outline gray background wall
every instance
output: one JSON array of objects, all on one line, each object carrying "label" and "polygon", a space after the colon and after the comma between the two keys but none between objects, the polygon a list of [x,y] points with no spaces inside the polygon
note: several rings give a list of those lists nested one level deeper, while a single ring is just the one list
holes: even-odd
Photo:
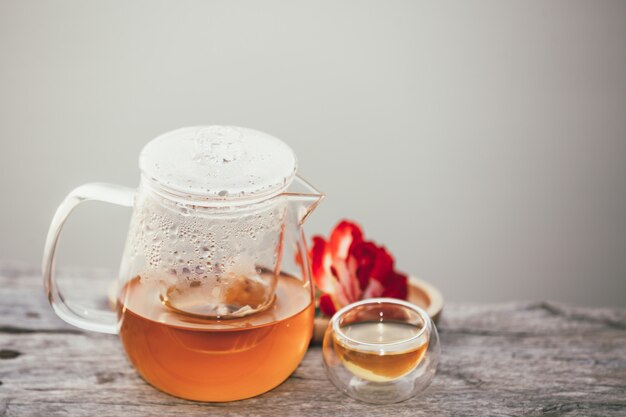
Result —
[{"label": "gray background wall", "polygon": [[[309,233],[327,233],[336,221],[345,216],[362,222],[368,236],[387,245],[396,256],[399,268],[436,283],[449,300],[494,301],[517,299],[553,299],[588,305],[626,305],[626,1],[485,1],[465,2],[369,1],[109,1],[105,2],[0,0],[0,185],[2,190],[0,258],[39,264],[46,230],[57,204],[73,186],[96,180],[135,185],[138,179],[137,156],[142,145],[157,134],[186,125],[213,123],[244,125],[271,133],[287,141],[298,154],[302,173],[329,196],[307,225]],[[116,270],[129,214],[124,210],[93,204],[80,209],[70,221],[63,242],[61,265],[98,265]]]}]

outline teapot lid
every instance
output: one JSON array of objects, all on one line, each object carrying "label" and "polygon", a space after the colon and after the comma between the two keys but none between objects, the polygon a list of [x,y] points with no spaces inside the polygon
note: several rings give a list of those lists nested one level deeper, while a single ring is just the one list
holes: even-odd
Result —
[{"label": "teapot lid", "polygon": [[290,147],[282,141],[268,134],[248,128],[215,125],[182,128],[160,135],[145,145],[140,154],[139,165],[143,175],[163,189],[178,196],[234,203],[243,203],[270,198],[284,191],[294,178],[297,166],[296,156]]}]

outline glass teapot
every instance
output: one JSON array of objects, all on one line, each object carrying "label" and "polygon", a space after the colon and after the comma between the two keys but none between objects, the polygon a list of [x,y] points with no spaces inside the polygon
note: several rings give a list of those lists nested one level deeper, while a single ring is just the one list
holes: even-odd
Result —
[{"label": "glass teapot", "polygon": [[[137,189],[102,183],[85,184],[72,191],[57,209],[48,232],[43,259],[43,275],[46,294],[53,309],[66,322],[83,329],[119,335],[130,361],[145,380],[160,390],[179,397],[201,401],[231,401],[255,396],[277,386],[293,372],[303,357],[311,337],[314,314],[314,294],[302,224],[324,196],[296,174],[296,156],[285,143],[267,134],[250,129],[226,126],[202,126],[178,129],[155,138],[143,148],[139,160],[141,179]],[[56,284],[53,271],[56,246],[65,220],[76,205],[90,199],[134,208],[117,282],[116,312],[87,309],[64,297]]]}]

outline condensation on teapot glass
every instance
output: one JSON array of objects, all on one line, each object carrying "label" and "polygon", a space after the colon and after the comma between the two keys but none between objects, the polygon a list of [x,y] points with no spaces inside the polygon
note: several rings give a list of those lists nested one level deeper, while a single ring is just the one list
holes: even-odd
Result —
[{"label": "condensation on teapot glass", "polygon": [[159,295],[163,303],[174,310],[192,315],[220,318],[239,317],[262,310],[272,303],[280,264],[282,238],[288,201],[276,197],[289,186],[295,175],[296,159],[290,148],[281,141],[266,134],[249,129],[224,126],[210,126],[179,129],[158,137],[146,145],[140,156],[141,182],[125,253],[127,258],[122,264],[122,275],[130,278],[139,276],[142,282],[158,287]]},{"label": "condensation on teapot glass", "polygon": [[232,215],[206,214],[203,209],[182,206],[146,193],[136,203],[133,224],[135,230],[130,231],[127,252],[130,265],[143,265],[143,269],[135,272],[144,283],[158,285],[162,302],[174,309],[194,315],[216,317],[243,316],[263,309],[271,303],[276,283],[275,270],[279,267],[282,226],[286,208],[281,202],[275,202],[262,209]]}]

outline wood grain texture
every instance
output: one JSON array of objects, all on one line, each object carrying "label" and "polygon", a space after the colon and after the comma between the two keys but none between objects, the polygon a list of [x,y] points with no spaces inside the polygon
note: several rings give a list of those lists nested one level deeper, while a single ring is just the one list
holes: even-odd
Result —
[{"label": "wood grain texture", "polygon": [[[432,386],[421,396],[400,404],[381,406],[362,404],[342,395],[328,381],[322,368],[320,348],[312,347],[300,367],[287,381],[272,391],[254,399],[222,404],[195,403],[171,397],[150,387],[131,368],[116,337],[80,331],[67,325],[55,316],[43,296],[38,269],[5,262],[0,267],[0,416],[261,416],[481,416],[626,416],[626,310],[577,308],[549,302],[524,302],[493,305],[449,304],[439,325],[443,352],[439,371]],[[95,276],[85,276],[84,280],[95,280]]]}]

